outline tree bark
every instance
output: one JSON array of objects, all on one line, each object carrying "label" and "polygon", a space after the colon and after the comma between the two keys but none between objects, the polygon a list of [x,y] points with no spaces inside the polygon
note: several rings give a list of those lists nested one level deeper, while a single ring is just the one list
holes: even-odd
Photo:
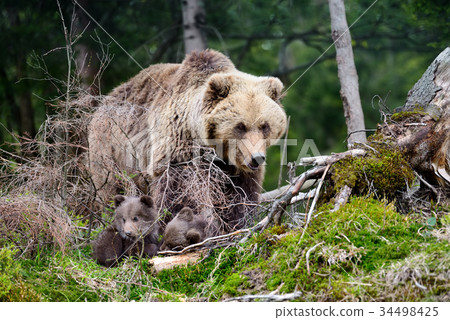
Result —
[{"label": "tree bark", "polygon": [[[95,50],[93,50],[89,44],[89,35],[92,34],[93,29],[89,18],[83,10],[77,5],[75,8],[75,13],[71,38],[75,39],[85,33],[87,34],[74,45],[76,71],[80,81],[81,89],[87,93],[93,95],[99,94],[100,84],[97,82],[100,80],[96,77],[99,70],[99,62]],[[87,10],[89,10],[90,2],[89,0],[79,0],[78,3]]]},{"label": "tree bark", "polygon": [[332,38],[335,44],[336,50],[336,57],[338,68],[338,74],[341,85],[340,93],[343,104],[347,127],[348,137],[348,145],[350,148],[357,142],[362,143],[366,143],[366,137],[363,110],[362,110],[359,92],[358,77],[356,68],[354,62],[351,37],[346,18],[344,0],[329,0],[329,4],[331,21]]},{"label": "tree bark", "polygon": [[450,46],[437,57],[410,91],[404,106],[398,109],[389,122],[381,126],[379,131],[386,137],[394,138],[407,157],[413,169],[445,188],[450,191]]},{"label": "tree bark", "polygon": [[207,47],[206,37],[201,26],[205,25],[205,14],[204,10],[201,5],[201,0],[182,0],[183,22],[184,35],[185,53],[187,54],[193,51],[198,51],[205,50]]}]

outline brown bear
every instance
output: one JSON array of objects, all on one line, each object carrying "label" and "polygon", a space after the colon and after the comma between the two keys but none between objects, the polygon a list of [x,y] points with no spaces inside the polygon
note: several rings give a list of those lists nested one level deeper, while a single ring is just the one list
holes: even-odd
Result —
[{"label": "brown bear", "polygon": [[207,238],[215,235],[217,231],[216,227],[210,223],[213,222],[203,214],[194,214],[193,210],[188,207],[184,207],[166,226],[163,238],[163,242],[161,246],[161,250],[178,250],[193,244],[201,242]]},{"label": "brown bear", "polygon": [[127,197],[120,195],[114,196],[115,208],[116,206],[114,223],[102,231],[94,245],[94,257],[98,263],[108,267],[116,265],[124,256],[143,256],[152,257],[157,253],[158,247],[159,227],[157,221],[157,215],[152,198],[148,196],[134,197]]},{"label": "brown bear", "polygon": [[[91,121],[88,135],[90,169],[93,181],[101,197],[106,199],[120,187],[116,172],[123,172],[136,178],[143,193],[148,193],[148,184],[162,175],[169,165],[186,162],[194,158],[192,146],[213,147],[221,163],[221,169],[231,178],[229,194],[234,194],[249,201],[257,201],[263,180],[267,148],[282,136],[286,128],[286,115],[280,101],[283,86],[279,79],[272,77],[258,77],[239,71],[224,54],[210,50],[188,54],[181,64],[161,64],[148,67],[130,80],[114,89],[100,104]],[[230,224],[232,229],[241,226],[240,221],[245,210],[237,206],[227,213],[226,222]]]}]

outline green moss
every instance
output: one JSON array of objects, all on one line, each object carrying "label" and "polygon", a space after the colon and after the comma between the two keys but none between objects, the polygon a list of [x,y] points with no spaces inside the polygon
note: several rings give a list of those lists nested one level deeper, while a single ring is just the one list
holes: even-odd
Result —
[{"label": "green moss", "polygon": [[15,256],[19,251],[15,249],[6,247],[0,249],[0,301],[4,302],[6,301],[10,302],[19,301],[40,301],[39,295],[31,289],[29,285],[24,282],[21,275],[21,264],[16,262]]},{"label": "green moss", "polygon": [[242,292],[241,291],[240,289],[244,289],[248,287],[248,278],[238,273],[234,273],[228,277],[225,281],[223,285],[223,293],[227,294],[231,296],[235,296]]},{"label": "green moss", "polygon": [[406,183],[411,184],[415,177],[412,170],[400,151],[394,147],[384,144],[373,142],[371,145],[372,149],[363,157],[346,158],[334,164],[332,171],[332,179],[334,187],[334,192],[338,192],[345,184],[354,189],[352,194],[366,194],[375,192],[380,196],[384,196],[393,199],[398,191],[406,188]]},{"label": "green moss", "polygon": [[421,119],[424,115],[427,115],[423,108],[416,108],[415,110],[411,111],[404,111],[392,114],[390,118],[393,121],[397,122],[409,120],[407,121],[417,121]]}]

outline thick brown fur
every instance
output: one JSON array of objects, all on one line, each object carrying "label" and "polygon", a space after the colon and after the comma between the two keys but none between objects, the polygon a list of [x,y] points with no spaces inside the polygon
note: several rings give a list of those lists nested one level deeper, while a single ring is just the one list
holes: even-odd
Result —
[{"label": "thick brown fur", "polygon": [[157,253],[158,247],[159,226],[156,220],[157,216],[153,201],[149,196],[135,197],[126,197],[118,194],[114,199],[116,208],[116,214],[113,224],[102,231],[94,245],[94,257],[98,263],[108,267],[116,265],[123,257],[130,256],[141,256],[152,257]]},{"label": "thick brown fur", "polygon": [[[89,158],[92,177],[101,197],[105,200],[120,188],[120,182],[115,178],[114,171],[137,174],[142,184],[141,191],[148,192],[146,183],[160,177],[170,164],[182,163],[193,159],[192,146],[213,147],[224,164],[223,169],[233,180],[227,193],[242,195],[249,201],[257,201],[264,175],[264,160],[267,148],[282,136],[286,127],[286,115],[280,103],[282,84],[276,77],[258,77],[238,71],[227,57],[220,53],[212,50],[190,53],[181,64],[161,64],[148,67],[133,78],[115,89],[106,97],[94,115],[89,130]],[[242,208],[231,213],[228,223],[242,218]],[[255,155],[261,155],[258,162],[254,162]],[[231,229],[239,226],[232,222]],[[161,190],[152,190],[157,194]]]},{"label": "thick brown fur", "polygon": [[216,233],[214,226],[210,226],[209,219],[203,214],[195,214],[192,209],[185,207],[167,224],[163,238],[163,242],[161,246],[161,250],[177,250],[202,241],[207,237],[214,236]]}]

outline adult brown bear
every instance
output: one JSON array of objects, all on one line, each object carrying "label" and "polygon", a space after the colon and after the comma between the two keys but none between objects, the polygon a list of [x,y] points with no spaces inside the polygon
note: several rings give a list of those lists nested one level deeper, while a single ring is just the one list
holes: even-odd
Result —
[{"label": "adult brown bear", "polygon": [[[213,50],[190,53],[181,64],[161,64],[148,67],[127,82],[114,89],[111,94],[104,98],[94,115],[89,128],[89,158],[92,177],[100,195],[105,201],[118,192],[119,182],[113,170],[139,175],[134,179],[140,180],[141,186],[160,177],[170,164],[182,163],[193,159],[192,146],[212,147],[223,162],[222,169],[231,178],[230,189],[225,192],[238,194],[250,201],[257,201],[264,175],[264,165],[267,148],[282,136],[286,128],[286,115],[280,103],[280,98],[283,86],[279,79],[271,77],[258,77],[238,71],[226,56]],[[231,229],[241,226],[239,221],[243,214],[241,209],[233,208],[226,222],[231,224]],[[149,190],[140,190],[147,194]],[[184,205],[180,204],[179,211]]]}]

